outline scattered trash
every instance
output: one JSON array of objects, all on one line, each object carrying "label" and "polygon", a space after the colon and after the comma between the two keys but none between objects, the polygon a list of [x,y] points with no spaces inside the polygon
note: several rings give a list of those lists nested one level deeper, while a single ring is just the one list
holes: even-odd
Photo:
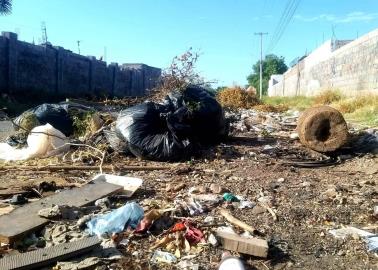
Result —
[{"label": "scattered trash", "polygon": [[168,252],[164,252],[162,251],[156,250],[153,255],[151,259],[151,262],[156,263],[165,263],[172,264],[177,262],[177,258],[172,254]]},{"label": "scattered trash", "polygon": [[196,264],[192,262],[189,260],[181,260],[180,262],[176,264],[177,269],[184,270],[198,270],[199,268],[199,264]]},{"label": "scattered trash", "polygon": [[131,197],[138,188],[142,185],[143,181],[142,179],[133,177],[124,176],[120,176],[109,174],[99,174],[95,176],[94,176],[92,180],[93,181],[103,181],[112,184],[117,185],[125,187],[124,188],[123,194],[127,197]]},{"label": "scattered trash", "polygon": [[218,241],[214,235],[215,234],[210,233],[208,237],[208,242],[214,247],[218,246]]},{"label": "scattered trash", "polygon": [[220,264],[218,268],[218,270],[245,270],[245,268],[243,262],[237,257],[232,256],[229,252],[224,252],[222,255],[222,259]]},{"label": "scattered trash", "polygon": [[20,205],[24,204],[28,202],[28,199],[23,196],[25,195],[19,194],[15,195],[14,195],[9,202],[10,204],[15,205]]},{"label": "scattered trash", "polygon": [[368,250],[368,251],[373,252],[378,251],[378,235],[353,227],[345,227],[345,228],[330,230],[329,232],[334,236],[337,238],[345,239],[347,236],[351,236],[356,235],[359,237],[363,239],[367,242]]},{"label": "scattered trash", "polygon": [[196,244],[200,242],[205,242],[204,235],[201,230],[198,229],[190,225],[188,225],[186,230],[185,235],[186,241],[187,239],[190,244]]},{"label": "scattered trash", "polygon": [[239,202],[239,199],[237,198],[238,197],[230,193],[224,193],[223,196],[224,201],[229,202]]},{"label": "scattered trash", "polygon": [[[46,174],[40,182],[28,173],[20,174],[22,180],[28,180],[28,185],[19,190],[15,187],[0,186],[0,193],[5,197],[0,202],[0,215],[13,211],[0,217],[0,238],[8,244],[0,244],[0,256],[7,256],[16,248],[21,252],[57,246],[74,242],[81,243],[86,241],[88,234],[103,238],[100,247],[85,256],[57,263],[54,269],[109,268],[127,267],[144,269],[150,267],[150,262],[171,264],[167,268],[197,270],[201,267],[212,268],[218,263],[221,249],[266,259],[269,248],[266,240],[254,237],[263,235],[246,222],[253,216],[257,218],[263,231],[277,221],[273,231],[284,232],[281,225],[306,219],[306,226],[315,221],[306,218],[305,210],[294,204],[285,215],[285,210],[294,200],[285,201],[283,195],[292,194],[304,201],[311,197],[331,202],[344,207],[347,199],[362,207],[363,197],[373,199],[376,183],[374,177],[377,172],[376,168],[365,163],[355,171],[365,173],[368,178],[347,186],[332,182],[333,186],[324,187],[322,180],[317,187],[316,179],[299,173],[299,169],[290,167],[290,171],[298,173],[300,179],[282,170],[283,160],[314,159],[320,163],[327,159],[327,155],[306,149],[295,141],[300,135],[293,133],[299,112],[289,112],[285,114],[258,112],[254,110],[236,110],[225,114],[212,94],[199,87],[189,87],[182,92],[173,92],[161,103],[147,102],[134,106],[123,106],[122,113],[112,112],[111,121],[105,120],[104,115],[84,108],[78,108],[79,114],[91,113],[87,127],[80,127],[89,132],[82,136],[75,133],[75,129],[82,124],[78,118],[59,104],[55,107],[47,105],[41,106],[47,113],[43,118],[30,111],[25,113],[18,123],[27,130],[50,127],[53,132],[59,131],[62,139],[42,153],[33,157],[44,157],[66,152],[69,148],[59,152],[71,140],[72,144],[87,144],[88,150],[75,145],[67,154],[52,159],[27,161],[27,165],[1,166],[0,171],[6,175],[11,171],[33,171]],[[335,236],[344,238],[348,235],[366,241],[370,252],[377,250],[378,242],[376,235],[355,228],[343,234],[337,230],[332,230]],[[244,269],[244,261],[228,252],[223,255],[218,269]],[[0,153],[8,158],[11,151],[26,151],[30,145],[20,149],[22,143],[26,143],[26,135],[20,133],[8,140],[14,147],[7,146],[3,153],[0,143]],[[142,159],[161,161],[188,160],[184,163],[173,163],[165,167],[150,167],[148,162],[123,156],[130,154]],[[372,221],[378,217],[378,208],[373,203],[364,208],[361,215]],[[356,138],[360,143],[375,142],[378,132],[365,131],[369,134]],[[339,159],[355,157],[358,152],[354,144],[350,149],[343,149]],[[233,136],[222,144],[210,149],[204,147],[221,141],[228,133],[229,122]],[[99,171],[99,167],[111,173],[98,175],[87,181],[88,171]],[[324,223],[328,224],[345,221],[337,214],[334,220],[326,214]],[[93,154],[90,147],[98,148],[103,154],[102,159],[89,157]],[[283,244],[270,241],[269,247],[287,252],[288,248],[282,248]],[[269,173],[265,175],[260,169],[254,176],[253,169],[261,163]],[[45,140],[56,139],[53,135],[33,133],[28,137],[40,135]],[[26,195],[29,199],[29,204],[19,207],[13,206],[9,207],[9,203],[21,204],[27,202]],[[143,183],[142,176],[148,179],[146,187],[136,193]],[[157,168],[165,169],[160,173],[146,172]],[[342,250],[335,254],[343,256],[350,253]],[[375,230],[375,225],[369,225],[363,230]],[[53,122],[60,117],[67,117],[61,123]],[[136,202],[125,202],[134,194]],[[253,264],[253,257],[249,257],[245,264]],[[117,175],[130,172],[136,177]],[[54,119],[41,127],[47,117]],[[256,178],[256,184],[243,186]],[[196,154],[203,154],[200,160]],[[118,260],[113,266],[111,260]]]},{"label": "scattered trash", "polygon": [[209,224],[214,223],[215,218],[212,216],[206,216],[204,220],[204,224],[205,223]]},{"label": "scattered trash", "polygon": [[255,207],[256,203],[250,201],[245,199],[244,197],[238,195],[236,196],[239,201],[239,205],[238,208],[240,209],[251,208]]},{"label": "scattered trash", "polygon": [[149,229],[149,233],[150,232],[155,235],[158,235],[165,231],[169,230],[173,225],[174,224],[174,220],[167,214],[168,215],[163,214],[161,217],[154,221],[152,225]]},{"label": "scattered trash", "polygon": [[11,147],[8,143],[0,143],[0,160],[10,161],[13,160],[26,160],[31,158],[40,157],[48,157],[63,153],[69,150],[68,140],[64,134],[50,125],[51,124],[47,124],[43,126],[38,126],[32,129],[30,134],[27,139],[27,147],[25,148],[19,149]]},{"label": "scattered trash", "polygon": [[141,220],[142,220],[144,212],[142,208],[136,203],[132,202],[133,203],[128,203],[124,206],[117,209],[109,213],[104,215],[98,216],[87,222],[88,232],[91,235],[96,235],[99,237],[108,237],[113,233],[117,233],[122,231],[130,227],[134,230],[138,225]]},{"label": "scattered trash", "polygon": [[156,220],[161,217],[161,212],[155,209],[153,209],[151,210],[145,214],[143,218],[137,227],[135,231],[138,232],[143,232],[149,229],[149,228],[153,223]]}]

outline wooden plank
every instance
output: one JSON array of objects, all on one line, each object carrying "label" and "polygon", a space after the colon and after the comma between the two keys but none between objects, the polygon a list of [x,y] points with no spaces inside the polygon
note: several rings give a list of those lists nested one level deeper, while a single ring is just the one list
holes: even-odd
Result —
[{"label": "wooden plank", "polygon": [[[37,166],[13,165],[15,166],[10,165],[6,166],[0,166],[0,171],[10,171],[15,170],[20,171],[24,170],[25,171],[33,171],[37,172],[46,171],[66,171],[81,170],[85,170],[98,171],[100,166],[89,166],[83,165],[79,166],[75,165],[57,165]],[[168,170],[172,167],[164,166],[122,166],[118,167],[112,166],[102,166],[102,170],[105,171],[121,170],[122,171],[143,171],[164,170]]]},{"label": "wooden plank", "polygon": [[51,265],[59,261],[66,260],[73,257],[76,257],[92,250],[96,247],[100,246],[101,241],[95,236],[94,237],[84,238],[77,241],[66,243],[46,248],[10,256],[7,256],[1,259],[0,260],[0,270],[23,270],[40,269],[45,266]]},{"label": "wooden plank", "polygon": [[74,188],[70,190],[66,190],[21,207],[14,210],[9,214],[0,216],[0,243],[12,244],[16,240],[28,233],[41,227],[49,223],[49,220],[38,216],[38,211],[42,209],[50,207],[53,205],[67,205],[81,207],[92,203],[98,199],[116,192],[120,192],[125,188],[122,186],[116,185],[101,181],[93,181],[80,188]]},{"label": "wooden plank", "polygon": [[260,257],[266,258],[268,254],[268,244],[266,240],[255,238],[249,238],[240,236],[235,234],[224,232],[217,232],[217,235],[221,242],[224,249],[225,249],[255,256]]}]

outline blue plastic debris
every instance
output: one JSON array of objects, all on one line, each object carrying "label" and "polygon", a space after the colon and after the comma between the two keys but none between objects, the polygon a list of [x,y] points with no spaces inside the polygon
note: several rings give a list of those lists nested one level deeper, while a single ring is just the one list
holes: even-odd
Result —
[{"label": "blue plastic debris", "polygon": [[98,237],[111,236],[112,233],[118,233],[129,227],[135,229],[143,217],[144,215],[144,211],[142,207],[138,204],[134,202],[131,202],[111,212],[94,218],[88,222],[86,224],[88,228],[88,233],[91,235],[97,235]]}]

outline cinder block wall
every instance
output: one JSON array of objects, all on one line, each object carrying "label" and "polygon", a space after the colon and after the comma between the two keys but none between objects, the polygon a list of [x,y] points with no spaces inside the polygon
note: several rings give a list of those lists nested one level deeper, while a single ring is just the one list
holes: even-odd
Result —
[{"label": "cinder block wall", "polygon": [[156,85],[161,74],[161,69],[142,64],[125,64],[120,66],[114,63],[108,65],[104,62],[91,57],[82,56],[60,47],[34,45],[26,42],[19,41],[15,33],[7,32],[3,32],[0,38],[0,93],[9,93],[14,95],[21,94],[52,94],[70,97],[79,97],[90,96],[97,97],[114,96],[118,97],[135,96],[141,96],[145,95],[147,90],[152,88]]},{"label": "cinder block wall", "polygon": [[351,96],[367,93],[378,94],[378,29],[373,31],[343,46],[330,53],[320,61],[315,61],[318,57],[315,56],[316,51],[291,68],[284,74],[282,82],[276,84],[268,89],[268,96],[294,96],[299,95],[312,96],[329,89],[340,90],[344,95]]}]

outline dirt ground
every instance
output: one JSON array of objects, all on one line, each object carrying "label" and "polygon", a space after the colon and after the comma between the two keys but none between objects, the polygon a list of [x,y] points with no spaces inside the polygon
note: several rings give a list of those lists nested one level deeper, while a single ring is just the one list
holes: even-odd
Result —
[{"label": "dirt ground", "polygon": [[[165,163],[141,161],[134,158],[115,155],[112,160],[106,162],[116,166],[129,165],[152,165],[167,166],[168,170],[130,172],[126,174],[144,179],[143,187],[135,193],[132,199],[142,203],[147,199],[171,202],[187,194],[189,188],[200,185],[209,186],[213,183],[218,184],[233,194],[241,195],[253,202],[264,200],[276,214],[276,221],[271,213],[258,206],[251,209],[240,209],[228,206],[233,215],[254,227],[261,233],[260,237],[269,240],[269,254],[267,260],[241,254],[242,259],[252,269],[378,269],[378,257],[376,253],[368,252],[364,240],[355,236],[344,239],[337,239],[328,231],[348,225],[367,230],[374,233],[378,231],[377,218],[373,214],[373,209],[378,203],[378,155],[369,153],[357,154],[352,151],[354,145],[348,146],[336,156],[342,159],[340,163],[329,166],[310,168],[297,167],[295,163],[285,164],[290,160],[307,160],[320,157],[301,146],[297,139],[291,139],[287,136],[259,136],[246,132],[234,132],[232,137],[226,142],[217,146],[199,150],[199,154],[190,161],[175,163]],[[0,191],[15,189],[43,179],[54,179],[58,185],[73,185],[91,177],[95,172],[76,171],[64,172],[0,171]],[[129,245],[121,250],[126,257],[112,265],[113,269],[177,269],[170,265],[155,266],[149,262],[153,251],[148,249],[157,239],[151,236],[133,238]],[[221,247],[206,246],[190,260],[199,264],[200,269],[216,269],[223,251]],[[185,183],[185,188],[177,192],[166,192],[166,185],[172,184]],[[212,209],[205,216],[219,217],[218,211],[223,205]],[[95,269],[110,269],[103,266]],[[294,130],[288,129],[288,134]],[[57,159],[52,162],[62,162]]]}]

